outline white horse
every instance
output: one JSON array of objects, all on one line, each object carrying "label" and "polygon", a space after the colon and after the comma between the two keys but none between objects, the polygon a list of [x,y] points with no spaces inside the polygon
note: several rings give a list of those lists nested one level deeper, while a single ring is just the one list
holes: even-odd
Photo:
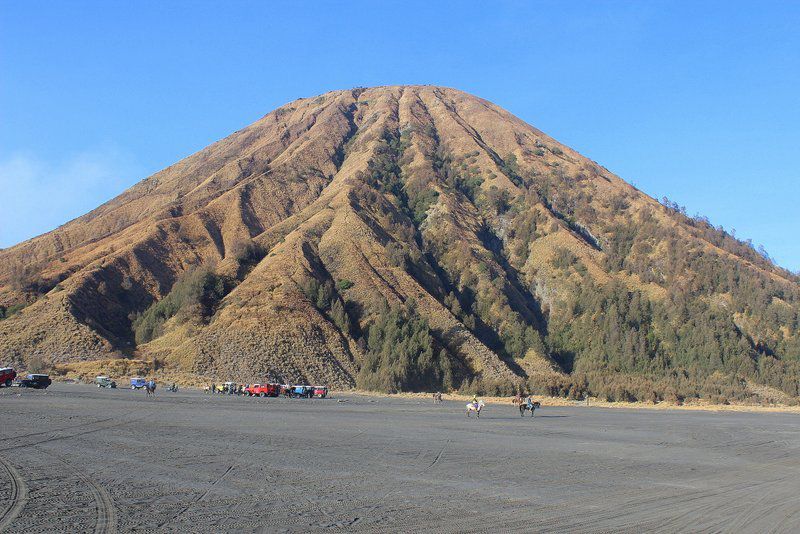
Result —
[{"label": "white horse", "polygon": [[479,419],[481,411],[484,406],[483,400],[480,400],[476,403],[468,403],[466,406],[466,416],[469,417],[471,412],[475,412]]}]

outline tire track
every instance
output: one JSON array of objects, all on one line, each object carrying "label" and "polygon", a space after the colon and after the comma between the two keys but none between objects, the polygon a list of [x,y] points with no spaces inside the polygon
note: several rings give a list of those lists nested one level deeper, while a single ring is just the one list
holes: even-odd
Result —
[{"label": "tire track", "polygon": [[[797,506],[799,499],[796,497],[794,497],[792,502],[794,505],[791,512],[787,513],[780,522],[775,525],[769,532],[788,532],[793,531],[790,524],[795,517],[800,516],[800,507]],[[797,524],[800,526],[800,520]]]},{"label": "tire track", "polygon": [[451,440],[448,438],[433,461],[426,467],[417,474],[420,475],[426,472],[435,466],[439,461],[448,445],[450,444]]},{"label": "tire track", "polygon": [[94,531],[95,534],[112,534],[117,532],[117,521],[116,510],[113,500],[107,490],[77,468],[63,458],[57,455],[52,455],[57,459],[79,478],[89,489],[95,502],[96,513],[97,515]]},{"label": "tire track", "polygon": [[353,435],[346,439],[341,442],[343,444],[351,443],[355,441],[355,440],[368,432],[370,430],[362,430]]},{"label": "tire track", "polygon": [[212,483],[196,502],[200,502],[205,500],[206,498],[216,486],[224,480],[227,476],[235,467],[232,463],[226,470],[214,483]]},{"label": "tire track", "polygon": [[0,457],[0,463],[9,476],[11,493],[9,499],[9,503],[7,507],[0,516],[0,531],[6,530],[18,516],[24,508],[28,499],[28,489],[24,480],[16,469],[4,458]]},{"label": "tire track", "polygon": [[0,443],[3,443],[7,441],[42,435],[55,433],[73,429],[80,428],[113,420],[118,418],[112,417],[110,418],[101,419],[77,425],[73,425],[66,427],[58,428],[45,431],[37,432],[6,437],[0,438]]},{"label": "tire track", "polygon": [[97,512],[98,516],[95,528],[95,534],[109,533],[109,534],[117,532],[117,525],[116,510],[112,499],[107,490],[87,477],[82,477],[89,487],[94,497],[97,504]]},{"label": "tire track", "polygon": [[[160,522],[155,528],[156,530],[164,528],[167,525],[173,522],[182,516],[193,507],[202,502],[209,496],[214,488],[218,485],[238,466],[246,465],[242,462],[235,462],[228,466],[224,473],[217,478],[214,482],[210,484],[206,490],[196,499],[187,503],[181,510],[164,521]],[[248,444],[246,449],[239,449],[240,457],[247,451],[248,451],[261,440],[258,439]]]},{"label": "tire track", "polygon": [[205,500],[206,498],[211,492],[235,467],[235,465],[230,465],[223,474],[214,481],[206,490],[202,495],[193,501],[188,502],[186,505],[175,514],[157,525],[154,529],[160,529],[166,526],[166,525],[175,521],[182,516],[195,505]]},{"label": "tire track", "polygon": [[[140,421],[146,417],[141,417],[95,428],[91,428],[82,431],[61,435],[56,435],[65,431],[65,429],[55,431],[29,434],[21,437],[28,437],[50,433],[51,434],[57,434],[46,439],[8,446],[0,448],[1,452],[41,445],[49,442],[64,440],[92,433],[132,424]],[[82,428],[108,421],[112,419],[118,420],[118,418],[110,418],[81,425],[77,425],[76,428]]]}]

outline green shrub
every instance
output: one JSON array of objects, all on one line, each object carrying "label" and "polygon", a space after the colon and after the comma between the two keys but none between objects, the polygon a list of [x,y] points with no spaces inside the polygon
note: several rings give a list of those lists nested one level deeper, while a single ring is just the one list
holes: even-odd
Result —
[{"label": "green shrub", "polygon": [[351,281],[346,279],[343,279],[339,280],[337,285],[339,290],[343,291],[353,287],[354,283],[354,282]]},{"label": "green shrub", "polygon": [[211,315],[226,293],[228,286],[228,281],[205,268],[198,268],[186,272],[176,281],[171,290],[164,298],[154,303],[142,313],[136,316],[133,321],[134,338],[137,344],[147,343],[163,334],[163,326],[165,322],[179,313],[183,313],[186,319],[202,319]]},{"label": "green shrub", "polygon": [[456,165],[452,155],[440,147],[434,155],[433,168],[447,184],[464,194],[472,203],[476,202],[482,184],[484,180],[480,175],[470,172],[464,164],[461,169]]},{"label": "green shrub", "polygon": [[500,162],[500,169],[513,183],[519,187],[524,187],[524,181],[521,175],[521,171],[516,156],[513,154],[509,154],[505,159]]},{"label": "green shrub", "polygon": [[331,281],[320,282],[314,278],[308,278],[301,284],[300,289],[317,309],[321,311],[325,311],[329,310],[335,297],[335,291]]},{"label": "green shrub", "polygon": [[351,335],[352,325],[348,314],[343,303],[340,299],[336,299],[331,305],[330,314],[331,319],[343,334]]},{"label": "green shrub", "polygon": [[438,200],[439,193],[437,191],[430,189],[426,189],[415,195],[410,195],[409,204],[409,208],[412,213],[412,218],[417,225],[421,224],[425,219],[430,206]]}]

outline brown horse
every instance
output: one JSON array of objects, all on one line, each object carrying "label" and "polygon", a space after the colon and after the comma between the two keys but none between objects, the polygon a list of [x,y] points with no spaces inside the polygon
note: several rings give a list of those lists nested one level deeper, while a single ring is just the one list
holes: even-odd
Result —
[{"label": "brown horse", "polygon": [[519,406],[520,416],[524,418],[524,412],[528,410],[531,412],[531,417],[533,417],[535,410],[541,407],[540,403],[534,400],[530,406],[525,402],[520,402]]}]

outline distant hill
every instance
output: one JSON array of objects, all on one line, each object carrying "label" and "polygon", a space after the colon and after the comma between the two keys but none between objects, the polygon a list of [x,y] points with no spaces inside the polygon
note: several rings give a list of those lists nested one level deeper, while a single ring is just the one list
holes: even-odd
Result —
[{"label": "distant hill", "polygon": [[392,391],[455,388],[505,392],[521,389],[578,397],[586,393],[624,400],[672,400],[701,396],[715,401],[798,397],[800,370],[800,281],[746,244],[667,201],[661,204],[593,162],[489,102],[453,89],[427,86],[394,86],[337,91],[291,102],[245,128],[146,179],[109,202],[47,234],[0,251],[0,316],[0,363],[37,366],[114,357],[156,359],[163,367],[212,378],[279,379]]}]

